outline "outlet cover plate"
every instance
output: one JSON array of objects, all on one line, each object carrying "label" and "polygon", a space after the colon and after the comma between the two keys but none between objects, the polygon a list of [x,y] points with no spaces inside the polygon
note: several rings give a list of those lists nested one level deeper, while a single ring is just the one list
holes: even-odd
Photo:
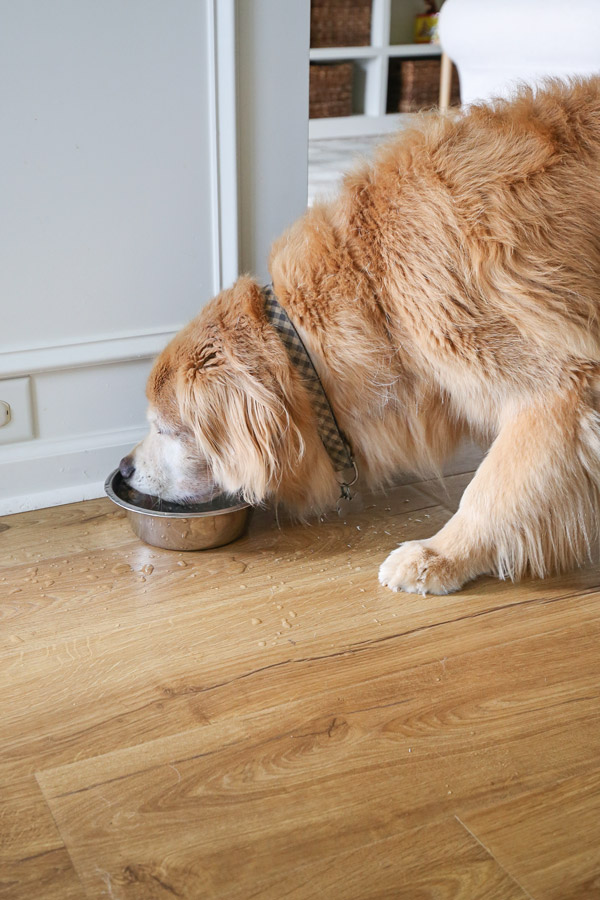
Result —
[{"label": "outlet cover plate", "polygon": [[30,376],[11,379],[0,379],[0,400],[10,405],[11,414],[9,422],[0,428],[0,444],[12,443],[29,440],[34,437],[32,402]]}]

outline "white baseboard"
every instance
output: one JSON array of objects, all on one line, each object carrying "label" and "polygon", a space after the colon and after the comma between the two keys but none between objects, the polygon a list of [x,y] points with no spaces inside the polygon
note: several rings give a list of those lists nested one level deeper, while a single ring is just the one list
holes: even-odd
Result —
[{"label": "white baseboard", "polygon": [[141,439],[146,430],[143,426],[130,429],[120,429],[116,431],[61,440],[40,440],[16,446],[14,454],[5,453],[0,465],[0,484],[10,484],[11,496],[0,498],[0,516],[103,496],[105,478],[118,464],[120,459]]}]

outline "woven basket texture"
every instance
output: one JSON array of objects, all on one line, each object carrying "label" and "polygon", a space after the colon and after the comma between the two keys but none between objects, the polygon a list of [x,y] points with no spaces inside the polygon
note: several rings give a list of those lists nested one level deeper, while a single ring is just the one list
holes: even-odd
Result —
[{"label": "woven basket texture", "polygon": [[310,43],[312,48],[365,46],[370,44],[371,26],[371,0],[311,0],[311,34]]},{"label": "woven basket texture", "polygon": [[[439,102],[440,80],[441,63],[440,59],[391,59],[389,66],[387,111],[406,113],[413,112],[437,106]],[[452,76],[450,106],[460,106],[460,92],[458,74],[455,66],[452,66]]]},{"label": "woven basket texture", "polygon": [[310,64],[309,118],[317,118],[347,116],[352,115],[353,109],[352,97],[353,77],[353,64],[348,62],[331,64]]}]

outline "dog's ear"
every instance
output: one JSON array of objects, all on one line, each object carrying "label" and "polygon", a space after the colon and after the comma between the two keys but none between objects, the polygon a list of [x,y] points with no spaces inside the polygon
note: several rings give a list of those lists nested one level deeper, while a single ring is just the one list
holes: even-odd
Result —
[{"label": "dog's ear", "polygon": [[205,331],[200,342],[191,349],[185,368],[187,374],[192,380],[198,374],[209,375],[221,367],[225,361],[225,357],[222,336],[216,326],[209,326]]},{"label": "dog's ear", "polygon": [[265,372],[253,373],[230,357],[227,366],[222,366],[222,355],[215,349],[215,355],[208,353],[205,366],[185,369],[178,381],[177,394],[182,419],[193,431],[201,451],[208,461],[216,482],[231,492],[241,492],[248,502],[256,504],[275,491],[286,470],[297,465],[304,455],[305,447],[301,433],[291,417],[280,385]]}]

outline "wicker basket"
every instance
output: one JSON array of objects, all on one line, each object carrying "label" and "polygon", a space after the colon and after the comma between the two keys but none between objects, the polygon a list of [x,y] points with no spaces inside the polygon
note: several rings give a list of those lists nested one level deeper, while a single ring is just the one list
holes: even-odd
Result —
[{"label": "wicker basket", "polygon": [[[391,59],[389,65],[388,94],[387,111],[405,113],[412,112],[437,106],[439,102],[441,59]],[[450,106],[460,106],[460,89],[457,69],[453,65],[452,76]]]},{"label": "wicker basket", "polygon": [[309,114],[311,118],[317,118],[343,116],[350,116],[353,111],[352,95],[353,79],[353,64],[348,62],[331,64],[310,64]]},{"label": "wicker basket", "polygon": [[316,48],[344,46],[348,47],[369,45],[371,33],[371,0],[311,0],[311,47]]}]

